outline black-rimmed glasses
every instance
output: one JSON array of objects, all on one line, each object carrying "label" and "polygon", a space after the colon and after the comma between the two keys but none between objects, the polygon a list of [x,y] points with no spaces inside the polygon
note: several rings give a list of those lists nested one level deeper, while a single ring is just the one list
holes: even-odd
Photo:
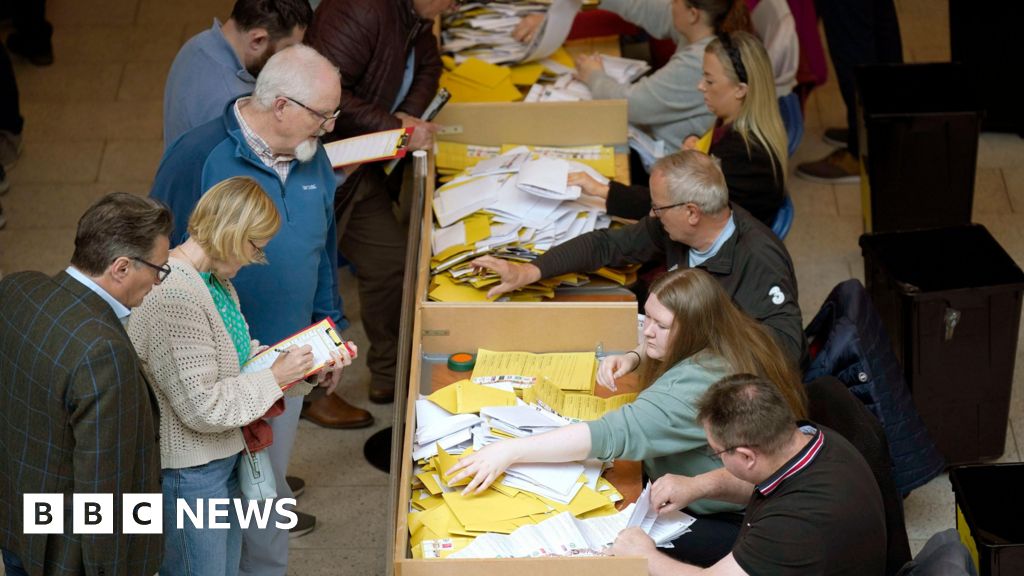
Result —
[{"label": "black-rimmed glasses", "polygon": [[673,208],[686,205],[693,202],[687,201],[681,202],[664,206],[656,206],[652,204],[651,208],[651,212],[654,216],[659,217],[663,211]]},{"label": "black-rimmed glasses", "polygon": [[131,257],[131,259],[157,271],[158,275],[158,281],[162,282],[172,271],[171,267],[167,264],[160,266],[156,265],[138,257]]},{"label": "black-rimmed glasses", "polygon": [[282,96],[283,98],[305,109],[323,121],[319,126],[318,130],[323,131],[325,134],[327,130],[326,126],[337,119],[340,114],[340,109],[335,110],[332,114],[324,114],[289,96]]},{"label": "black-rimmed glasses", "polygon": [[[725,453],[731,452],[743,446],[737,445],[717,451],[714,451],[709,445],[706,450],[706,455],[710,458],[714,460],[721,461],[721,455]],[[756,447],[756,445],[749,445],[748,447]]]}]

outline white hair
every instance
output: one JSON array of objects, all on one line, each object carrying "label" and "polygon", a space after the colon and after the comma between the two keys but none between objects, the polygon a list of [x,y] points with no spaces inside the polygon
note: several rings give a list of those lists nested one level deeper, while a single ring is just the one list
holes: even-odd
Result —
[{"label": "white hair", "polygon": [[318,89],[318,75],[326,69],[332,70],[340,80],[340,73],[338,69],[314,49],[308,46],[299,44],[288,47],[274,54],[267,62],[258,76],[252,96],[252,102],[261,109],[269,109],[277,97],[287,96],[304,103],[314,100]]},{"label": "white hair", "polygon": [[716,158],[694,150],[684,150],[658,159],[652,168],[652,173],[659,170],[665,179],[671,203],[693,202],[704,213],[714,215],[728,207],[729,193],[725,178],[720,167],[720,161]]}]

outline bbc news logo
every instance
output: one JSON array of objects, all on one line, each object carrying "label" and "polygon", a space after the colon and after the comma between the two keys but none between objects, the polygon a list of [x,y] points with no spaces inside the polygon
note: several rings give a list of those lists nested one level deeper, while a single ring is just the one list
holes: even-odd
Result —
[{"label": "bbc news logo", "polygon": [[[254,501],[245,499],[211,498],[192,501],[177,499],[175,505],[175,526],[180,531],[188,525],[198,529],[228,529],[233,511],[242,529],[252,527],[263,529],[268,527],[273,511],[283,519],[274,522],[274,528],[288,530],[297,524],[297,514],[292,510],[297,502],[294,498]],[[72,494],[72,533],[77,534],[114,534],[115,513],[114,494],[77,494]],[[163,498],[160,493],[122,494],[121,534],[161,534],[163,529]],[[28,534],[64,534],[65,496],[59,493],[24,494],[23,505],[23,533]]]}]

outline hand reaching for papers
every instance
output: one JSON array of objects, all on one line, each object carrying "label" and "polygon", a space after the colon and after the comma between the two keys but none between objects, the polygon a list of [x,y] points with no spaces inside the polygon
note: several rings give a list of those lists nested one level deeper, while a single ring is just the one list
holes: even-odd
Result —
[{"label": "hand reaching for papers", "polygon": [[304,345],[299,347],[291,346],[280,353],[270,368],[279,386],[284,386],[302,378],[314,367],[314,358],[311,345]]},{"label": "hand reaching for papers", "polygon": [[659,515],[682,509],[695,501],[705,497],[701,483],[695,478],[681,475],[665,474],[653,483],[650,496],[652,506],[657,510]]},{"label": "hand reaching for papers", "polygon": [[682,145],[682,149],[687,150],[693,150],[698,149],[699,144],[700,140],[700,136],[694,135],[690,135],[684,139]]},{"label": "hand reaching for papers", "polygon": [[408,148],[414,150],[429,149],[433,147],[435,133],[441,128],[441,125],[419,119],[402,112],[398,112],[394,115],[401,120],[403,129],[412,126],[414,130],[411,136]]},{"label": "hand reaching for papers", "polygon": [[639,365],[639,356],[634,353],[629,353],[622,355],[613,355],[605,357],[600,363],[597,374],[597,382],[602,386],[612,391],[617,391],[616,380],[636,369]]},{"label": "hand reaching for papers", "polygon": [[620,532],[608,553],[613,556],[641,556],[648,557],[657,553],[657,551],[654,540],[639,527],[627,528]]},{"label": "hand reaching for papers", "polygon": [[476,268],[485,268],[493,271],[501,277],[501,282],[488,291],[487,297],[492,298],[505,293],[510,292],[537,281],[541,279],[541,272],[537,267],[531,264],[518,264],[490,256],[483,256],[472,261],[472,265]]},{"label": "hand reaching for papers", "polygon": [[575,58],[576,71],[575,76],[581,81],[588,84],[595,73],[602,73],[605,71],[602,59],[599,54],[581,54]]},{"label": "hand reaching for papers", "polygon": [[[332,394],[340,383],[342,378],[342,374],[344,367],[351,365],[353,359],[358,356],[358,350],[354,342],[348,342],[346,345],[338,349],[338,351],[332,354],[332,358],[327,364],[324,369],[317,374],[317,384],[325,389],[326,394]],[[350,356],[345,346],[352,348],[352,353]]]},{"label": "hand reaching for papers", "polygon": [[523,17],[511,33],[512,38],[523,43],[528,43],[532,41],[545,19],[545,14],[535,13],[529,14]]},{"label": "hand reaching for papers", "polygon": [[499,441],[488,445],[479,451],[462,458],[447,472],[451,478],[450,485],[457,485],[459,480],[472,476],[472,479],[462,492],[463,495],[478,494],[485,490],[500,477],[515,460],[517,439]]},{"label": "hand reaching for papers", "polygon": [[608,184],[603,184],[585,172],[580,171],[578,172],[572,172],[568,175],[567,184],[571,186],[574,185],[580,187],[583,193],[589,195],[607,199],[610,187]]}]

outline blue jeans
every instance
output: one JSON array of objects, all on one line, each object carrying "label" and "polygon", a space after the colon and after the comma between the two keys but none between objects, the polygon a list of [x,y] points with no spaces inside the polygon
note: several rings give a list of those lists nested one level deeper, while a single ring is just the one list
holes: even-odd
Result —
[{"label": "blue jeans", "polygon": [[[163,519],[165,542],[165,556],[159,572],[161,576],[234,576],[238,574],[241,551],[241,533],[233,502],[227,507],[230,512],[227,518],[218,518],[222,522],[227,521],[231,527],[227,529],[209,529],[208,499],[213,498],[241,498],[236,467],[240,455],[236,454],[231,456],[187,469],[162,469]],[[187,514],[183,514],[183,529],[177,529],[177,499],[184,499],[194,513],[199,509],[196,501],[203,498],[203,529],[197,529]]]},{"label": "blue jeans", "polygon": [[1,549],[5,571],[5,576],[28,576],[20,559],[16,554]]}]

